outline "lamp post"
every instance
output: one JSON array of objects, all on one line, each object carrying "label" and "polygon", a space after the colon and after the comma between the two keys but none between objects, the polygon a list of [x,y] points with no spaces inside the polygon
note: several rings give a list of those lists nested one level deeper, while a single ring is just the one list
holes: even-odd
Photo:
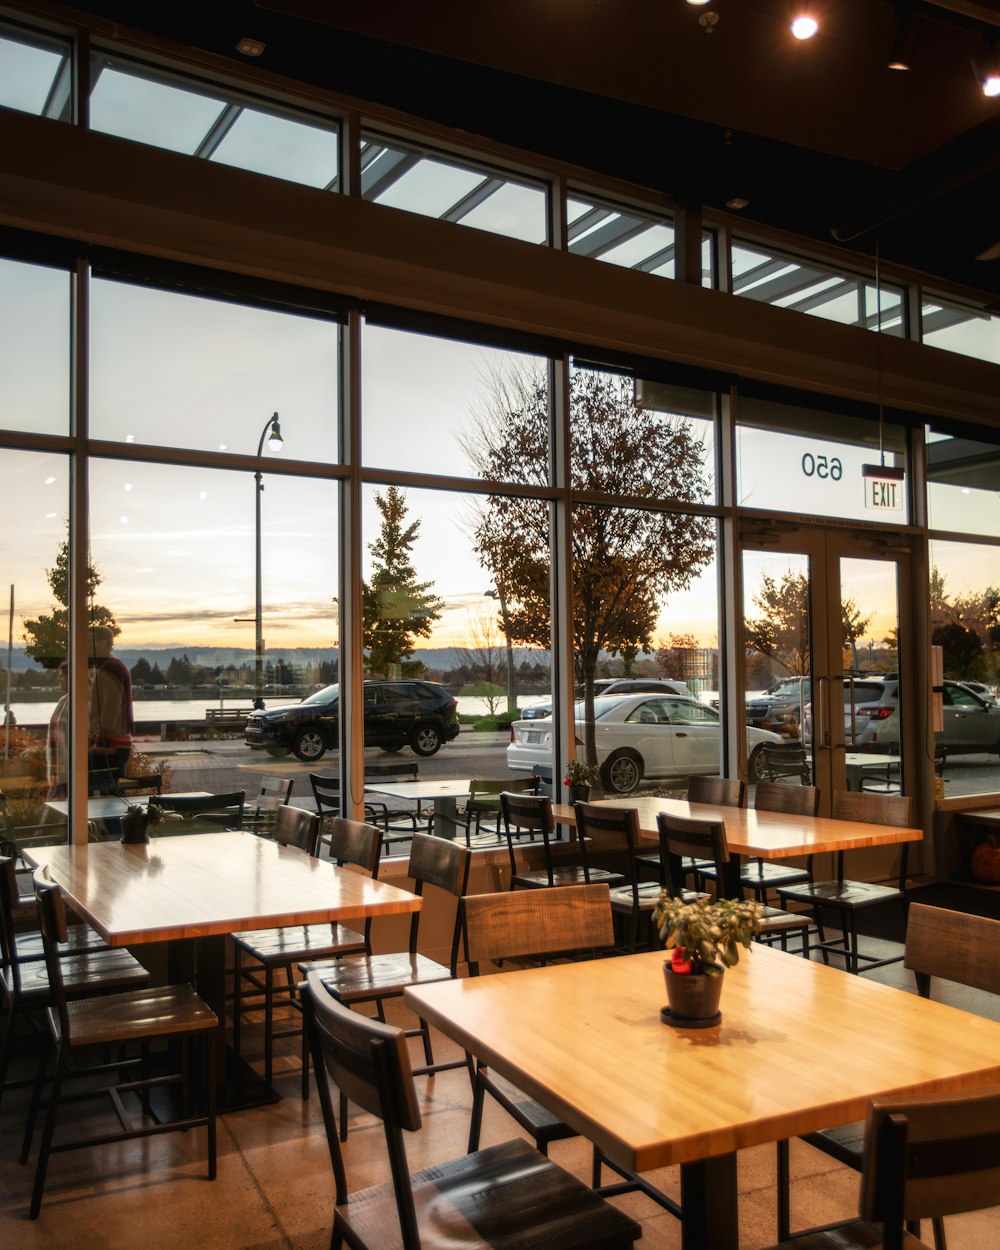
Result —
[{"label": "lamp post", "polygon": [[514,691],[514,661],[509,618],[505,596],[500,588],[484,592],[484,597],[489,597],[498,601],[505,638],[506,646],[507,688],[507,708],[508,714],[512,719],[516,719],[517,715],[516,697]]},{"label": "lamp post", "polygon": [[[259,468],[255,473],[255,558],[255,697],[253,703],[254,709],[263,709],[265,705],[263,696],[264,688],[263,663],[264,642],[262,634],[262,567],[261,544],[261,495],[263,491],[262,474]],[[277,411],[265,424],[261,434],[257,451],[257,458],[262,457],[266,437],[270,451],[277,452],[281,450],[283,443]]]}]

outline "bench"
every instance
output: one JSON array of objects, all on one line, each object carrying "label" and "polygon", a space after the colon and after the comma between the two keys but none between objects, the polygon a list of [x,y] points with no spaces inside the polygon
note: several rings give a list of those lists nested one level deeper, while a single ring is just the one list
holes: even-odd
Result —
[{"label": "bench", "polygon": [[247,719],[254,709],[225,708],[227,709],[206,709],[205,716],[206,723],[210,725],[230,725],[243,727]]}]

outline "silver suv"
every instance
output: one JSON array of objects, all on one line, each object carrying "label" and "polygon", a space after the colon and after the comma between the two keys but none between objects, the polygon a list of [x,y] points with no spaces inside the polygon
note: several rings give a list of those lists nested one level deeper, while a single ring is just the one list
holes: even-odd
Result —
[{"label": "silver suv", "polygon": [[[1000,753],[1000,707],[981,697],[961,682],[945,679],[943,693],[943,731],[935,735],[935,743],[954,754]],[[858,742],[865,748],[898,749],[900,739],[898,703],[898,680],[887,679],[882,697],[869,717],[863,731],[858,734]]]}]

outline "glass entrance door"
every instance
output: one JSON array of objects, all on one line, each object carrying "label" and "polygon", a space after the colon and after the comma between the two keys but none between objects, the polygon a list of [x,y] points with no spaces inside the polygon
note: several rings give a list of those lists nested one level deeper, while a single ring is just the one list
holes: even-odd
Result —
[{"label": "glass entrance door", "polygon": [[909,620],[909,548],[906,539],[878,532],[747,522],[741,532],[748,775],[751,783],[775,775],[789,780],[808,777],[819,787],[826,812],[834,789],[873,789],[906,794],[913,785],[912,748],[903,713],[913,692],[907,671],[910,644],[900,623]]}]

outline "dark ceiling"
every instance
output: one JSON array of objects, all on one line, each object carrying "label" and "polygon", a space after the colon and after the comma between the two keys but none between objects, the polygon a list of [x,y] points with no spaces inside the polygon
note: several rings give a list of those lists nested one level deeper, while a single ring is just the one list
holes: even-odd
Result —
[{"label": "dark ceiling", "polygon": [[[363,6],[334,0],[94,0],[74,7],[189,45],[661,191],[717,209],[736,196],[749,201],[741,217],[828,242],[835,238],[870,256],[878,245],[882,257],[984,292],[1000,310],[1000,98],[984,98],[972,75],[971,55],[1000,34],[1000,0],[915,0],[911,3],[912,69],[907,73],[886,69],[899,9],[889,0],[821,0],[822,33],[802,44],[788,35],[789,0],[724,0],[702,8],[677,0],[371,0]],[[242,35],[264,41],[264,54],[250,62],[234,50]],[[709,10],[718,16],[710,34],[699,21]]]}]

